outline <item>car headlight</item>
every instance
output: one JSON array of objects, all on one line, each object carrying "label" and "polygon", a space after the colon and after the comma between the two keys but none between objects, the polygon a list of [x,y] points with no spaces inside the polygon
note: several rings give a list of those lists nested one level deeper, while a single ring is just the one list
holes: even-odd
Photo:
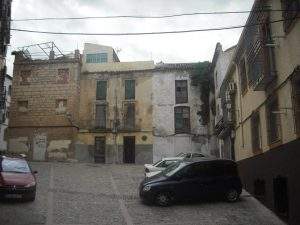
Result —
[{"label": "car headlight", "polygon": [[32,182],[28,184],[25,186],[27,188],[32,187],[36,185],[36,182]]},{"label": "car headlight", "polygon": [[148,186],[143,187],[143,191],[147,192],[148,191],[151,189],[151,186],[147,185]]}]

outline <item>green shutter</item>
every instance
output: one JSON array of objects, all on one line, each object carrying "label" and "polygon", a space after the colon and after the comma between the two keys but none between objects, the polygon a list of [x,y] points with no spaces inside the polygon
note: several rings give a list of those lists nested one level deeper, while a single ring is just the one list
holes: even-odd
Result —
[{"label": "green shutter", "polygon": [[135,99],[135,80],[125,80],[125,99]]},{"label": "green shutter", "polygon": [[107,88],[107,81],[97,81],[96,95],[96,99],[99,100],[106,100]]}]

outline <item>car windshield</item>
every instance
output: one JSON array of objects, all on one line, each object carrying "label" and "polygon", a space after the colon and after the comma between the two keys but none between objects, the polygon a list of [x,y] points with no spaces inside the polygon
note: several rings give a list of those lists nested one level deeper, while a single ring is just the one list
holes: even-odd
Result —
[{"label": "car windshield", "polygon": [[151,165],[156,166],[158,165],[158,164],[162,162],[162,160],[160,160],[158,161]]},{"label": "car windshield", "polygon": [[30,169],[26,161],[20,160],[11,160],[3,159],[1,165],[0,171],[3,172],[7,172],[24,173],[30,173]]},{"label": "car windshield", "polygon": [[179,161],[174,163],[173,163],[166,168],[162,173],[162,175],[169,177],[176,173],[178,171],[186,165],[186,163]]},{"label": "car windshield", "polygon": [[185,155],[185,153],[180,153],[175,156],[177,157],[184,157]]}]

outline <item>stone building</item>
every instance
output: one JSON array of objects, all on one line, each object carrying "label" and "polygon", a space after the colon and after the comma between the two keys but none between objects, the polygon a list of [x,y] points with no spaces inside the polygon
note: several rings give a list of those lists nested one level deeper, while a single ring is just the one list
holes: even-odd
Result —
[{"label": "stone building", "polygon": [[78,128],[77,124],[78,120],[79,91],[80,65],[81,63],[79,51],[76,51],[74,55],[66,56],[56,56],[54,51],[50,51],[49,58],[45,59],[33,59],[25,52],[21,51],[19,52],[14,52],[15,57],[13,77],[11,105],[10,110],[9,141],[9,151],[16,153],[26,153],[30,159],[37,160],[66,160],[69,158],[74,158],[74,142]]},{"label": "stone building", "polygon": [[[253,7],[255,11],[271,6],[271,9],[281,9],[287,11],[266,11],[258,13],[250,13],[247,24],[261,24],[244,28],[221,87],[224,92],[231,93],[224,102],[235,115],[231,124],[231,129],[234,133],[234,141],[235,157],[239,165],[240,173],[245,188],[269,208],[273,210],[283,219],[292,225],[300,224],[299,210],[300,206],[299,178],[300,174],[300,156],[299,152],[300,144],[300,94],[300,22],[298,18],[300,9],[299,1],[282,1],[272,0],[266,1],[256,0]],[[232,83],[237,87],[236,91],[232,92]],[[270,21],[281,21],[282,22],[270,23]]]},{"label": "stone building", "polygon": [[208,153],[208,149],[207,128],[200,123],[200,119],[197,113],[201,109],[200,91],[199,86],[192,86],[191,72],[195,69],[196,63],[189,63],[167,64],[162,63],[155,66],[153,73],[152,81],[153,97],[152,103],[153,105],[153,127],[154,131],[153,144],[153,160],[156,161],[164,157],[169,157],[174,156],[181,152],[197,152]]},{"label": "stone building", "polygon": [[219,150],[214,152],[214,155],[221,158],[234,159],[234,152],[233,148],[234,144],[232,139],[233,139],[230,128],[231,119],[228,116],[228,111],[224,102],[227,93],[222,90],[221,86],[235,50],[236,45],[223,51],[221,43],[217,43],[214,54],[211,67],[210,76],[213,77],[214,83],[214,89],[210,94],[211,99],[210,104],[215,108],[214,113],[211,113],[211,120],[209,126],[211,127],[210,132],[212,132],[216,135],[211,135],[217,137],[217,149]]},{"label": "stone building", "polygon": [[115,162],[122,163],[142,163],[151,162],[153,157],[152,150],[153,141],[152,132],[152,70],[155,64],[151,61],[139,62],[119,62],[117,56],[111,47],[89,44],[85,44],[83,53],[82,72],[80,82],[80,86],[79,125],[78,140],[76,144],[76,158],[80,161],[90,161],[111,163]]},{"label": "stone building", "polygon": [[52,52],[49,59],[32,59],[25,51],[15,52],[14,76],[13,81],[10,131],[9,140],[9,148],[11,152],[27,153],[30,159],[37,160],[66,160],[71,159],[83,162],[122,163],[135,163],[140,164],[152,162],[166,156],[174,156],[181,152],[197,152],[208,153],[208,144],[206,126],[202,126],[197,112],[201,109],[200,92],[199,87],[191,85],[191,74],[196,64],[155,64],[151,61],[121,62],[113,48],[107,46],[85,43],[82,56],[77,50],[74,55],[55,57]]},{"label": "stone building", "polygon": [[9,112],[11,97],[11,93],[12,77],[6,74],[4,84],[5,101],[5,105],[3,109],[0,112],[0,152],[3,152],[7,150],[7,136],[9,120]]},{"label": "stone building", "polygon": [[4,111],[6,103],[5,102],[5,89],[4,84],[6,77],[6,72],[7,74],[6,67],[6,60],[5,60],[7,49],[8,44],[9,46],[10,40],[10,30],[11,10],[11,4],[12,0],[1,0],[0,3],[0,111]]}]

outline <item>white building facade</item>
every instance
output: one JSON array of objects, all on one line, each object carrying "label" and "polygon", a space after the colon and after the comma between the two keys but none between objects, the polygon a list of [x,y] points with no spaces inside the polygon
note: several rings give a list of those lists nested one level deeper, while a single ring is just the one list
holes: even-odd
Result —
[{"label": "white building facade", "polygon": [[5,75],[4,87],[5,93],[5,105],[4,109],[1,109],[0,114],[0,152],[2,151],[6,151],[7,149],[7,147],[6,134],[9,121],[9,110],[11,98],[11,93],[12,77],[8,76],[10,75]]},{"label": "white building facade", "polygon": [[199,86],[192,86],[191,72],[195,67],[196,64],[191,63],[187,64],[181,63],[179,64],[158,64],[153,72],[152,83],[153,94],[152,98],[153,106],[153,161],[157,161],[163,157],[170,157],[182,152],[196,152],[208,154],[208,148],[207,127],[202,125],[200,121],[200,117],[196,114],[201,108],[200,91]]},{"label": "white building facade", "polygon": [[216,134],[217,138],[219,152],[216,152],[216,156],[222,158],[226,158],[233,159],[232,152],[232,146],[231,139],[230,135],[224,135],[222,129],[224,126],[224,119],[223,121],[224,115],[224,102],[221,101],[223,92],[221,92],[221,87],[233,55],[237,46],[234,46],[224,51],[223,51],[221,43],[217,43],[214,55],[212,62],[211,72],[211,76],[213,76],[214,82],[214,94],[215,102],[214,100],[215,108],[215,114],[214,119],[210,121],[214,124],[214,128],[215,126],[214,133]]}]

